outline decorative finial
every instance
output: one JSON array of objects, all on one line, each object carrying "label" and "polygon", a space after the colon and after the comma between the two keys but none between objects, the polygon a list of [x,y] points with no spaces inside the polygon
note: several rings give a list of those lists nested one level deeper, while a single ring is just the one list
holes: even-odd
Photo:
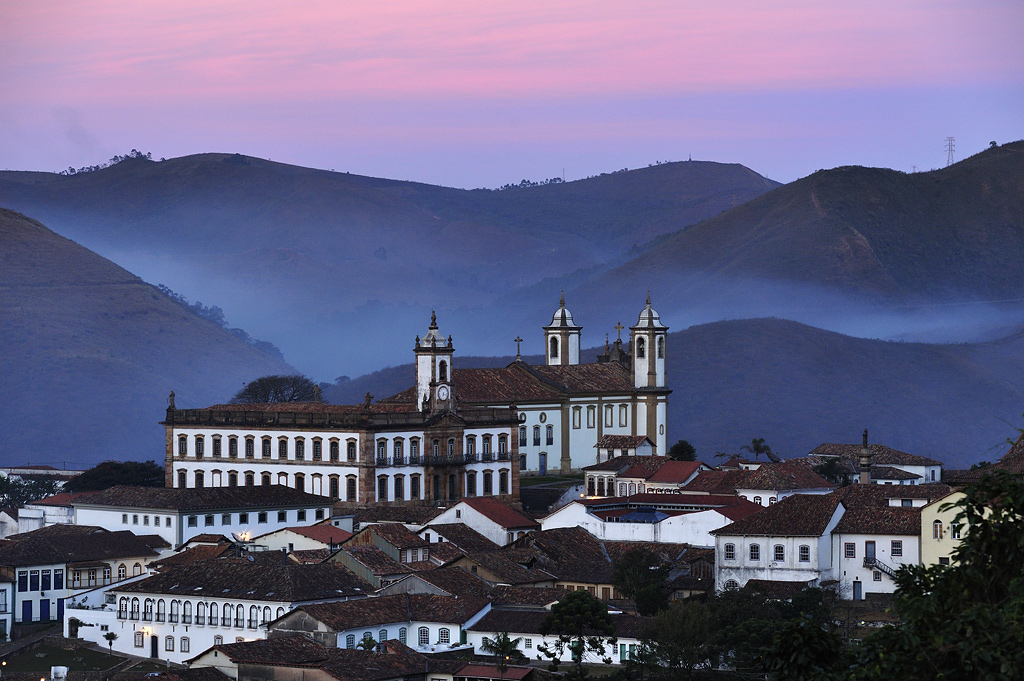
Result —
[{"label": "decorative finial", "polygon": [[564,307],[565,303],[564,290],[561,291],[560,302],[560,307]]},{"label": "decorative finial", "polygon": [[432,310],[431,319],[430,329],[436,329],[438,328],[436,320],[436,311]]},{"label": "decorative finial", "polygon": [[648,289],[647,294],[646,301],[646,305],[649,306],[651,305],[650,291]]},{"label": "decorative finial", "polygon": [[521,337],[517,335],[517,336],[514,340],[517,346],[516,360],[521,360],[520,345],[522,341]]},{"label": "decorative finial", "polygon": [[168,408],[172,410],[176,410],[175,401],[175,394],[173,390],[169,393],[168,402]]},{"label": "decorative finial", "polygon": [[864,429],[863,433],[863,437],[862,444],[863,448],[866,449],[868,448],[868,430]]},{"label": "decorative finial", "polygon": [[621,331],[625,328],[620,321],[613,327],[617,330],[618,335],[617,340],[621,342]]},{"label": "decorative finial", "polygon": [[606,354],[610,352],[609,345],[609,335],[606,331],[606,335],[605,350]]},{"label": "decorative finial", "polygon": [[453,343],[451,334],[450,336],[449,334],[447,341],[448,347],[451,347]]},{"label": "decorative finial", "polygon": [[313,402],[322,402],[321,395],[321,390],[319,385],[315,384],[313,388]]},{"label": "decorative finial", "polygon": [[416,347],[419,347],[420,345],[420,338],[417,334],[415,341]]},{"label": "decorative finial", "polygon": [[373,397],[371,393],[367,392],[365,395],[364,402],[364,407],[367,408],[370,406],[373,399]]}]

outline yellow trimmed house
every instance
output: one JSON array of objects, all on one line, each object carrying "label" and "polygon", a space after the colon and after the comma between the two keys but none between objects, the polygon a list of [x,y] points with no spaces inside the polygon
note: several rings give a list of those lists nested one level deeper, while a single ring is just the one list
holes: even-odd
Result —
[{"label": "yellow trimmed house", "polygon": [[949,505],[955,505],[965,497],[964,492],[954,491],[923,506],[921,510],[921,563],[926,566],[941,564],[948,565],[954,562],[952,555],[964,535],[965,528],[954,520],[960,510],[958,506],[943,508]]}]

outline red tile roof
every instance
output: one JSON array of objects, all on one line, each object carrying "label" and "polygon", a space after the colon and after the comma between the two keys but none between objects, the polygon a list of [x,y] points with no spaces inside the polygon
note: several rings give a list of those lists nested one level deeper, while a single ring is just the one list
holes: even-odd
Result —
[{"label": "red tile roof", "polygon": [[35,505],[60,506],[68,506],[72,500],[81,499],[95,493],[91,491],[86,492],[63,492],[28,503]]},{"label": "red tile roof", "polygon": [[319,524],[310,526],[297,526],[285,528],[287,530],[322,543],[328,546],[332,544],[337,545],[353,536],[353,533],[341,529],[329,524]]},{"label": "red tile roof", "polygon": [[653,445],[653,442],[646,436],[605,435],[595,444],[594,448],[613,449],[634,449],[645,443]]},{"label": "red tile roof", "polygon": [[741,488],[745,482],[755,471],[745,470],[719,470],[717,471],[701,471],[694,480],[687,484],[684,489],[688,491],[705,492],[716,494],[733,494],[737,488]]},{"label": "red tile roof", "polygon": [[746,518],[738,520],[722,528],[710,531],[714,535],[737,536],[798,536],[819,537],[823,535],[840,502],[840,497],[834,494],[822,495],[812,495],[794,494]]},{"label": "red tile roof", "polygon": [[412,568],[400,563],[375,546],[347,546],[340,550],[349,555],[356,561],[367,568],[376,576],[386,576],[416,572]]},{"label": "red tile roof", "polygon": [[872,466],[870,470],[872,480],[910,480],[921,479],[923,476],[905,471],[904,470],[888,466]]},{"label": "red tile roof", "polygon": [[648,456],[620,455],[599,463],[584,467],[582,470],[586,472],[601,472],[605,471],[616,472],[618,476],[623,476],[625,471],[633,469],[648,471],[644,475],[634,477],[644,477],[657,471],[668,459],[663,456]]},{"label": "red tile roof", "polygon": [[646,479],[649,482],[674,483],[683,483],[691,476],[700,469],[703,464],[700,462],[678,461],[668,460],[652,475]]},{"label": "red tile roof", "polygon": [[475,552],[495,550],[501,548],[492,541],[473,529],[464,524],[458,523],[441,523],[428,525],[420,531],[421,537],[426,531],[431,531],[446,541],[431,543],[431,550],[449,543],[466,552]]},{"label": "red tile roof", "polygon": [[419,594],[397,594],[360,600],[309,605],[298,608],[335,631],[393,623],[415,621],[462,624],[485,607],[489,600],[481,597],[462,597]]},{"label": "red tile roof", "polygon": [[883,506],[850,507],[844,514],[834,531],[843,534],[870,534],[893,535],[908,535],[919,536],[921,529],[921,508],[911,508]]},{"label": "red tile roof", "polygon": [[[907,453],[879,444],[870,444],[869,449],[872,454],[872,465],[899,465],[932,466],[943,465],[938,461],[922,456]],[[862,444],[851,444],[823,443],[810,452],[809,456],[837,456],[858,462]]]},{"label": "red tile roof", "polygon": [[459,503],[464,503],[499,525],[507,529],[536,529],[540,527],[538,523],[505,503],[489,497],[476,497],[463,500]]},{"label": "red tile roof", "polygon": [[817,474],[808,466],[793,462],[765,462],[752,472],[736,487],[740,489],[765,490],[827,489],[833,489],[835,485]]}]

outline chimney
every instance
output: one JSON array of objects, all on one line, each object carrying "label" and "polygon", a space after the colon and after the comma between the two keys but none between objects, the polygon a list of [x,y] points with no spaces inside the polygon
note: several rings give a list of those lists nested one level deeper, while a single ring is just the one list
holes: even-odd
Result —
[{"label": "chimney", "polygon": [[871,484],[871,465],[872,453],[868,446],[868,431],[866,428],[863,432],[862,448],[859,454],[859,463],[860,475],[859,482],[862,484]]}]

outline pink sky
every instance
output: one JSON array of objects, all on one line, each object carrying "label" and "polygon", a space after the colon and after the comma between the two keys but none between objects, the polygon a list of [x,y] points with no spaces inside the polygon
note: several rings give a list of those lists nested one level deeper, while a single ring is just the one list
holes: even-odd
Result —
[{"label": "pink sky", "polygon": [[133,1],[36,0],[0,6],[0,168],[50,169],[95,163],[136,146],[165,157],[204,151],[234,151],[321,167],[342,166],[356,172],[471,187],[552,175],[567,164],[577,176],[691,154],[705,159],[740,162],[783,181],[841,162],[928,166],[945,136],[955,134],[966,148],[1024,137],[1024,4],[1020,0],[964,2],[938,0],[780,1],[513,2],[258,2],[234,0]]}]

